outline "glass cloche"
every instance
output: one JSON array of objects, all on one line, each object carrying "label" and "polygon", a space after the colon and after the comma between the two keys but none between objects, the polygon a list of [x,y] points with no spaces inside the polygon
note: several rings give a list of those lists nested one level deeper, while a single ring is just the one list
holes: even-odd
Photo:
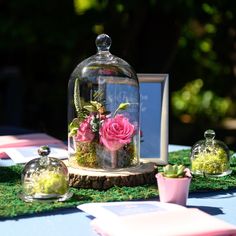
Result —
[{"label": "glass cloche", "polygon": [[50,154],[50,150],[48,146],[43,146],[38,149],[39,158],[36,158],[28,162],[25,166],[22,173],[22,178],[23,192],[20,197],[27,202],[45,200],[59,201],[63,201],[71,197],[72,193],[68,191],[69,189],[69,175],[68,170],[65,164],[60,160],[56,158],[51,157],[47,156]]},{"label": "glass cloche", "polygon": [[72,73],[69,81],[68,90],[68,139],[69,161],[71,166],[80,168],[82,167],[108,169],[115,169],[129,167],[139,164],[140,133],[139,128],[139,103],[140,99],[139,94],[139,85],[137,76],[135,72],[129,64],[123,60],[111,54],[109,51],[111,44],[111,38],[105,34],[101,34],[96,39],[97,53],[83,61],[78,65]]},{"label": "glass cloche", "polygon": [[196,143],[192,148],[191,153],[191,170],[194,174],[198,174],[207,176],[218,177],[227,175],[231,173],[230,166],[230,155],[229,150],[225,143],[221,141],[217,140],[215,140],[215,132],[212,130],[207,130],[204,134],[205,140],[201,140]]}]

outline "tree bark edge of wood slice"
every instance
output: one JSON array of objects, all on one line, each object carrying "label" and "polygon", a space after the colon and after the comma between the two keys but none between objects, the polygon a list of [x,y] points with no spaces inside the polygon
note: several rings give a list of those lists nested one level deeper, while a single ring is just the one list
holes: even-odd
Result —
[{"label": "tree bark edge of wood slice", "polygon": [[98,190],[106,190],[114,186],[125,186],[130,187],[139,186],[147,184],[153,184],[157,182],[155,176],[156,172],[155,167],[156,163],[147,162],[149,163],[142,163],[139,165],[134,167],[112,170],[97,169],[85,168],[78,168],[68,167],[69,173],[69,183],[71,187],[80,188],[90,188]]}]

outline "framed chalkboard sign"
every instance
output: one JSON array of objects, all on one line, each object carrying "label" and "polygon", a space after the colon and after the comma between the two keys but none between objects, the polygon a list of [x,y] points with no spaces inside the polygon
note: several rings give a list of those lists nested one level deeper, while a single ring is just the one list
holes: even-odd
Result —
[{"label": "framed chalkboard sign", "polygon": [[169,91],[168,84],[168,74],[138,74],[139,83],[140,87],[140,108],[141,112],[140,116],[141,122],[141,135],[140,152],[141,162],[156,162],[157,164],[164,165],[168,163],[168,127],[169,129],[168,120],[168,95]]}]

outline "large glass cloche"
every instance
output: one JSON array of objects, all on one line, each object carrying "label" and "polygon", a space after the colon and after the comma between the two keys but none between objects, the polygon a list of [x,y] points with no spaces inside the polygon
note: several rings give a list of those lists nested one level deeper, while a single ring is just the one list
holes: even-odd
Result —
[{"label": "large glass cloche", "polygon": [[101,34],[96,38],[97,53],[81,62],[75,69],[71,75],[68,87],[68,140],[69,162],[71,166],[81,168],[92,168],[113,169],[124,168],[134,166],[139,164],[140,133],[139,128],[139,85],[137,76],[135,72],[129,64],[123,60],[111,54],[109,50],[111,45],[111,38],[105,34]]}]

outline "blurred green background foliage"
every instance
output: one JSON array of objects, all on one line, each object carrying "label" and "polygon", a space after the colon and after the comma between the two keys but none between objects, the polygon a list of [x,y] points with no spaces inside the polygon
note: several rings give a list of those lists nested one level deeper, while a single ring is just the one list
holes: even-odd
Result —
[{"label": "blurred green background foliage", "polygon": [[7,126],[19,126],[36,131],[45,132],[62,139],[66,140],[67,132],[67,84],[71,73],[78,63],[96,52],[94,41],[97,35],[101,33],[106,33],[111,36],[113,42],[111,52],[127,61],[133,66],[137,73],[168,73],[170,77],[170,143],[190,145],[202,137],[205,129],[214,127],[220,138],[232,147],[236,144],[236,126],[234,121],[236,117],[235,101],[236,95],[236,2],[232,0],[225,1],[217,0],[172,0],[73,0],[50,1],[18,0],[0,0],[0,105],[1,111],[0,124]]}]

